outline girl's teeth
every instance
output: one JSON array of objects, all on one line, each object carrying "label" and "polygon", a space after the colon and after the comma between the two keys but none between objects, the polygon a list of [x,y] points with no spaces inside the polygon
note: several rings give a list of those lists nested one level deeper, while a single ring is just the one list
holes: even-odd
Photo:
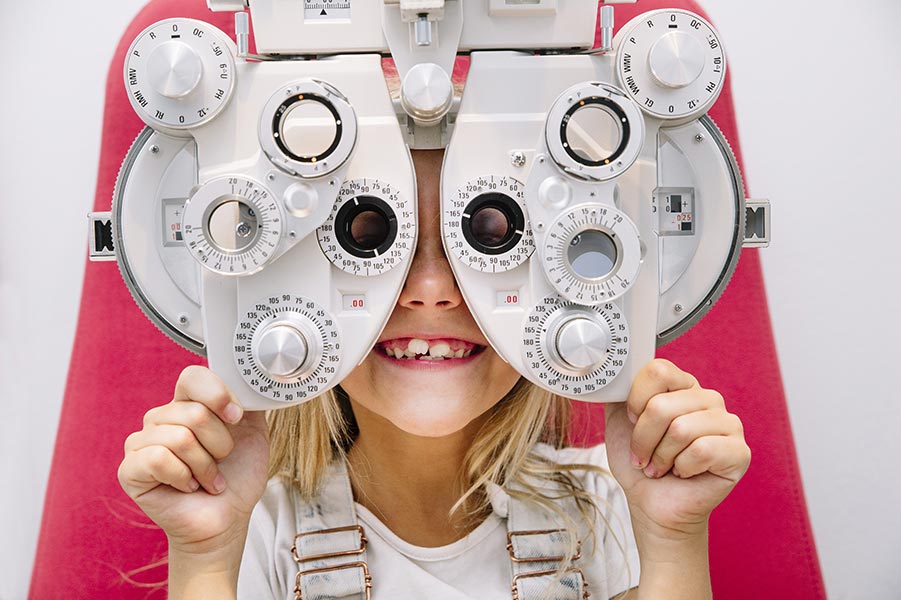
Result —
[{"label": "girl's teeth", "polygon": [[428,350],[429,355],[433,357],[443,357],[450,354],[450,347],[448,343],[440,342],[430,347]]},{"label": "girl's teeth", "polygon": [[426,340],[418,339],[414,338],[409,341],[406,349],[396,348],[398,347],[386,349],[386,354],[397,359],[439,360],[470,357],[474,349],[452,351],[448,342],[438,342],[431,346]]},{"label": "girl's teeth", "polygon": [[407,352],[411,352],[413,355],[418,354],[425,354],[429,353],[429,345],[427,341],[413,338],[408,344]]}]

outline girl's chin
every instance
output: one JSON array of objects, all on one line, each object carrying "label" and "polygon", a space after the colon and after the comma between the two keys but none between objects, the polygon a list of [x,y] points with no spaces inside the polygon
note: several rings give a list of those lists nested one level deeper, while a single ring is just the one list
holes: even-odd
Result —
[{"label": "girl's chin", "polygon": [[420,402],[411,403],[401,402],[391,407],[390,411],[380,413],[385,417],[396,427],[408,434],[422,437],[435,438],[449,436],[462,430],[471,422],[487,410],[491,406],[479,407],[472,406],[467,409],[449,410],[448,404],[451,400],[444,398],[436,398],[429,406],[423,407]]},{"label": "girl's chin", "polygon": [[483,385],[473,385],[468,382],[453,383],[443,382],[437,385],[405,385],[396,378],[382,385],[371,380],[364,389],[345,389],[351,397],[368,412],[377,415],[405,433],[417,436],[434,438],[447,436],[459,432],[498,402],[503,395],[503,391],[495,391]]}]

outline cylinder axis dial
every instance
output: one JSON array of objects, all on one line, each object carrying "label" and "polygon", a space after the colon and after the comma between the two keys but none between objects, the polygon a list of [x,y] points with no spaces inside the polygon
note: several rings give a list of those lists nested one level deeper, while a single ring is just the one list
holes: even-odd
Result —
[{"label": "cylinder axis dial", "polygon": [[633,165],[641,151],[644,140],[644,118],[625,92],[609,84],[600,82],[587,82],[572,87],[565,91],[557,98],[548,114],[545,130],[548,149],[555,162],[566,171],[581,178],[605,181],[619,176]]},{"label": "cylinder axis dial", "polygon": [[376,179],[357,179],[345,183],[342,187],[329,218],[317,231],[318,241],[323,252],[336,267],[353,275],[370,276],[384,273],[399,265],[409,256],[415,241],[415,207],[398,191],[389,184]]},{"label": "cylinder axis dial", "polygon": [[608,302],[623,295],[633,284],[640,268],[641,248],[637,228],[626,215],[613,207],[602,205],[583,205],[561,215],[548,229],[542,251],[545,270],[551,284],[567,300],[583,305],[594,306]]},{"label": "cylinder axis dial", "polygon": [[143,31],[131,45],[125,63],[125,77],[126,87],[132,106],[145,123],[155,128],[182,130],[198,126],[214,118],[226,106],[234,87],[234,60],[230,41],[223,32],[206,23],[190,19],[178,18],[160,21]]},{"label": "cylinder axis dial", "polygon": [[261,114],[258,134],[261,146],[273,164],[294,175],[304,178],[313,179],[326,176],[341,167],[350,157],[355,147],[357,138],[357,122],[356,113],[346,97],[338,90],[327,82],[311,79],[304,79],[285,86],[278,90],[270,97]]},{"label": "cylinder axis dial", "polygon": [[527,367],[540,383],[560,394],[576,396],[594,392],[610,384],[624,367],[629,351],[629,329],[619,307],[611,303],[591,308],[572,304],[552,295],[544,298],[529,314],[523,336],[523,354]]},{"label": "cylinder axis dial", "polygon": [[641,16],[625,27],[617,58],[619,76],[624,88],[646,113],[662,119],[675,119],[699,116],[707,111],[722,91],[726,68],[725,56],[716,32],[708,22],[696,14],[682,10],[659,10]]},{"label": "cylinder axis dial", "polygon": [[281,239],[283,220],[279,205],[270,191],[256,181],[241,176],[228,176],[211,180],[198,189],[186,204],[182,227],[185,242],[194,257],[206,268],[223,275],[242,275],[254,273],[262,268],[273,256]]},{"label": "cylinder axis dial", "polygon": [[235,332],[234,351],[236,366],[245,382],[262,395],[275,401],[294,402],[311,398],[327,390],[337,372],[340,356],[339,334],[334,322],[323,308],[314,301],[304,297],[284,294],[260,300],[239,322]]},{"label": "cylinder axis dial", "polygon": [[465,184],[443,207],[443,218],[445,245],[461,262],[474,269],[484,272],[504,272],[516,268],[528,259],[534,251],[534,240],[526,215],[523,186],[511,177],[491,175],[477,178]]}]

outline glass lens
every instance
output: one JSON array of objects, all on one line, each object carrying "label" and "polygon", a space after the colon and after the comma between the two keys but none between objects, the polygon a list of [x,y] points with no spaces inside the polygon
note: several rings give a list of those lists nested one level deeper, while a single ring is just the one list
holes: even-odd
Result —
[{"label": "glass lens", "polygon": [[512,225],[506,213],[498,208],[489,206],[480,209],[472,215],[470,225],[472,233],[476,240],[483,245],[490,248],[500,246],[507,238],[512,228]]},{"label": "glass lens", "polygon": [[365,210],[354,216],[350,225],[350,236],[354,244],[359,248],[363,250],[373,250],[382,246],[387,240],[389,232],[389,224],[386,216],[379,211],[373,210]]},{"label": "glass lens", "polygon": [[337,124],[334,117],[327,107],[317,101],[309,100],[303,100],[293,105],[282,118],[280,135],[283,142],[290,152],[303,159],[309,159],[323,155],[332,145],[337,134]]},{"label": "glass lens", "polygon": [[578,156],[590,162],[600,162],[613,155],[622,142],[622,125],[616,116],[609,110],[602,106],[594,104],[588,104],[573,113],[567,124],[565,134],[567,143],[571,151]]},{"label": "glass lens", "polygon": [[618,255],[616,245],[612,238],[605,233],[597,230],[586,230],[573,239],[568,249],[567,257],[574,272],[581,277],[587,279],[599,279],[608,275],[613,269],[616,264]]},{"label": "glass lens", "polygon": [[211,241],[222,250],[230,252],[238,252],[244,250],[253,243],[258,227],[258,221],[252,208],[244,202],[234,200],[223,203],[214,209],[209,219],[208,230]]}]

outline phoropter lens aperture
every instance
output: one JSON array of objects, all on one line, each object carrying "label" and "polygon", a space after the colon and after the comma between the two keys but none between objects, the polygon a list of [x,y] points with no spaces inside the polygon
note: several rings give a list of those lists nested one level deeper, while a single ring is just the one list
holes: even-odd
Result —
[{"label": "phoropter lens aperture", "polygon": [[462,216],[461,227],[464,237],[471,246],[480,253],[488,255],[501,255],[513,249],[521,239],[525,226],[525,218],[519,205],[507,195],[494,192],[488,192],[478,196],[469,203]]},{"label": "phoropter lens aperture", "polygon": [[207,230],[210,241],[221,250],[230,253],[243,251],[249,247],[255,242],[259,224],[254,211],[249,205],[238,200],[227,200],[217,205],[210,213],[207,223]]},{"label": "phoropter lens aperture", "polygon": [[350,223],[350,239],[360,248],[367,250],[375,249],[384,244],[387,238],[390,224],[386,215],[380,211],[371,209],[367,209],[356,214]]},{"label": "phoropter lens aperture", "polygon": [[580,101],[572,106],[563,117],[560,129],[560,135],[564,150],[572,159],[585,166],[594,167],[607,165],[618,159],[624,152],[629,142],[631,129],[628,118],[621,108],[607,97],[591,97]]},{"label": "phoropter lens aperture", "polygon": [[392,208],[380,198],[372,196],[357,196],[344,204],[339,210],[335,219],[335,230],[338,241],[347,252],[359,258],[374,258],[383,254],[393,245],[397,236],[397,218]]},{"label": "phoropter lens aperture", "polygon": [[486,247],[495,248],[502,246],[513,232],[513,224],[509,214],[500,208],[493,206],[483,206],[470,217],[470,226],[474,238]]},{"label": "phoropter lens aperture", "polygon": [[593,229],[588,229],[575,236],[570,243],[567,252],[567,259],[574,273],[583,279],[592,280],[600,280],[610,274],[615,268],[618,258],[618,251],[616,243],[607,233]]},{"label": "phoropter lens aperture", "polygon": [[276,110],[272,125],[272,133],[277,145],[288,156],[294,160],[305,163],[315,163],[326,159],[335,149],[341,140],[343,128],[341,119],[332,103],[316,94],[299,94],[286,99]]}]

